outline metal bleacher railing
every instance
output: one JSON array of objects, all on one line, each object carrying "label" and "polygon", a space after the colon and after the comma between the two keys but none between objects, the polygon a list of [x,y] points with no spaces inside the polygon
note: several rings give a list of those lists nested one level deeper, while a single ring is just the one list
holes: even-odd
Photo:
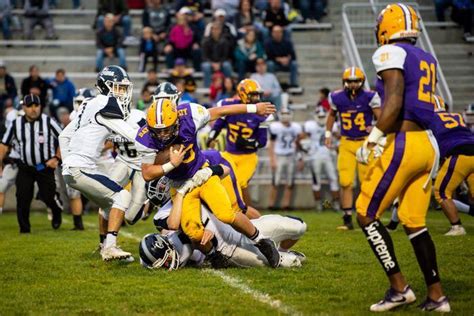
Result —
[{"label": "metal bleacher railing", "polygon": [[[344,3],[342,11],[343,49],[343,54],[347,64],[354,65],[362,68],[367,75],[366,87],[371,84],[375,84],[375,72],[371,60],[371,56],[377,47],[374,34],[375,23],[377,15],[387,4],[382,1],[372,0],[368,3]],[[438,77],[437,90],[448,104],[453,104],[453,98],[442,70],[442,66],[438,64],[437,79]],[[421,20],[420,26],[422,31],[416,45],[429,52],[436,58],[436,54],[430,39],[425,23]],[[406,3],[413,6],[421,17],[418,3]]]}]

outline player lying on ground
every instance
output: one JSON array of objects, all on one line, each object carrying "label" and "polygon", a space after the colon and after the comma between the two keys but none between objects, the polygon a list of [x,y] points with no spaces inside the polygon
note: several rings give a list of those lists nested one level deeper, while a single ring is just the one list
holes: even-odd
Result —
[{"label": "player lying on ground", "polygon": [[[169,83],[163,83],[158,87],[154,97],[154,101],[147,112],[147,126],[140,129],[136,139],[143,147],[160,152],[155,159],[148,159],[142,163],[142,170],[145,180],[149,181],[161,178],[166,174],[173,182],[174,187],[178,183],[208,172],[205,168],[207,164],[206,159],[197,145],[197,131],[211,121],[230,115],[249,113],[255,113],[263,116],[275,113],[275,107],[269,103],[244,104],[208,109],[198,104],[192,103],[186,103],[176,106],[175,100],[180,97],[176,87]],[[280,261],[279,254],[273,242],[262,234],[257,229],[244,214],[234,212],[224,187],[218,177],[211,177],[205,184],[194,189],[185,196],[183,204],[186,210],[181,217],[181,227],[188,237],[199,243],[203,237],[204,229],[200,216],[201,208],[201,201],[205,202],[218,219],[230,225],[254,241],[256,245],[266,257],[273,267],[277,267]]]},{"label": "player lying on ground", "polygon": [[[150,185],[155,188],[149,196],[150,200],[161,205],[153,220],[162,234],[148,234],[142,239],[139,248],[142,265],[149,268],[165,268],[171,270],[183,267],[191,261],[200,266],[206,257],[214,268],[237,267],[248,267],[269,266],[268,261],[250,239],[239,233],[230,226],[221,222],[202,204],[201,209],[201,219],[205,226],[205,238],[211,240],[214,246],[213,250],[206,255],[196,249],[202,248],[192,241],[180,230],[175,231],[169,230],[168,222],[172,225],[175,220],[169,217],[179,216],[182,211],[183,195],[179,192],[175,195],[173,204],[170,198],[166,176]],[[279,245],[281,260],[280,267],[300,267],[305,260],[305,256],[299,252],[287,250],[299,240],[306,230],[306,224],[300,219],[275,215],[265,215],[257,219],[253,219],[252,223],[261,231]]]}]

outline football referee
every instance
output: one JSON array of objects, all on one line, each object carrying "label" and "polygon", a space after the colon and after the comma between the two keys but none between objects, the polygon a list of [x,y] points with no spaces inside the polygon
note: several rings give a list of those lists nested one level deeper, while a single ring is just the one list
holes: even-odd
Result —
[{"label": "football referee", "polygon": [[[60,127],[53,119],[42,113],[41,102],[38,96],[31,94],[24,97],[22,108],[25,114],[15,119],[5,133],[1,141],[0,148],[0,162],[5,157],[13,141],[16,140],[19,146],[18,150],[21,156],[18,164],[19,170],[16,181],[17,217],[20,228],[20,233],[30,233],[30,223],[29,218],[30,208],[33,197],[34,183],[38,184],[40,196],[47,206],[51,209],[53,214],[52,225],[53,229],[58,229],[61,224],[61,219],[62,205],[56,195],[56,187],[54,173],[54,169],[57,167],[60,160],[60,154],[57,138],[61,131]],[[2,171],[3,166],[1,166],[0,171]]]}]

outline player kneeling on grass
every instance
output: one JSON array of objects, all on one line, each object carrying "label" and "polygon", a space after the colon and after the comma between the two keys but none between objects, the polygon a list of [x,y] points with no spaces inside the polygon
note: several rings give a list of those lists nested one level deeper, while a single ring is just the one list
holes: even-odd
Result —
[{"label": "player kneeling on grass", "polygon": [[[236,231],[230,226],[221,222],[202,204],[201,209],[201,219],[205,226],[205,240],[200,243],[193,243],[181,230],[177,230],[179,226],[181,213],[187,211],[183,208],[183,192],[179,189],[172,202],[170,197],[167,177],[162,178],[149,184],[148,197],[152,203],[156,203],[160,208],[154,219],[155,224],[161,232],[144,236],[139,247],[140,256],[142,265],[148,268],[165,268],[171,270],[180,268],[192,262],[200,266],[206,258],[214,268],[237,267],[249,267],[270,266],[266,258],[249,238]],[[300,267],[306,258],[303,254],[288,249],[296,243],[306,231],[306,223],[297,218],[274,215],[265,215],[257,219],[253,219],[252,223],[262,232],[278,244],[281,258],[280,267]],[[213,248],[206,256],[202,251],[203,243],[207,240],[211,241]]]},{"label": "player kneeling on grass", "polygon": [[[147,125],[139,130],[136,140],[148,150],[154,150],[161,153],[156,156],[154,161],[148,159],[142,163],[142,170],[145,180],[149,181],[161,178],[166,175],[176,183],[183,182],[189,179],[198,178],[208,173],[206,159],[197,144],[197,132],[210,121],[229,115],[248,113],[255,113],[263,116],[275,113],[275,107],[269,103],[244,104],[208,109],[196,103],[184,103],[177,106],[175,101],[180,97],[176,87],[169,83],[164,83],[157,87],[154,97],[154,101],[147,113]],[[181,226],[186,235],[197,243],[202,241],[204,234],[204,227],[200,217],[201,209],[201,201],[205,202],[218,219],[229,224],[250,238],[266,257],[273,267],[277,267],[280,262],[280,256],[273,242],[260,233],[244,214],[234,212],[224,187],[218,177],[211,177],[207,182],[191,191],[185,197],[183,203],[186,210],[181,219]]]}]

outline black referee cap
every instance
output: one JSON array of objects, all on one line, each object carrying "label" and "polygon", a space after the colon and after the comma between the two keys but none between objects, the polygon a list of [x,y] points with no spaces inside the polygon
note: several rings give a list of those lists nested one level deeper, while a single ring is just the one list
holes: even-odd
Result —
[{"label": "black referee cap", "polygon": [[33,104],[41,105],[41,101],[39,97],[38,96],[33,94],[28,94],[30,95],[26,95],[23,100],[23,105],[27,106],[27,107],[32,105]]}]

